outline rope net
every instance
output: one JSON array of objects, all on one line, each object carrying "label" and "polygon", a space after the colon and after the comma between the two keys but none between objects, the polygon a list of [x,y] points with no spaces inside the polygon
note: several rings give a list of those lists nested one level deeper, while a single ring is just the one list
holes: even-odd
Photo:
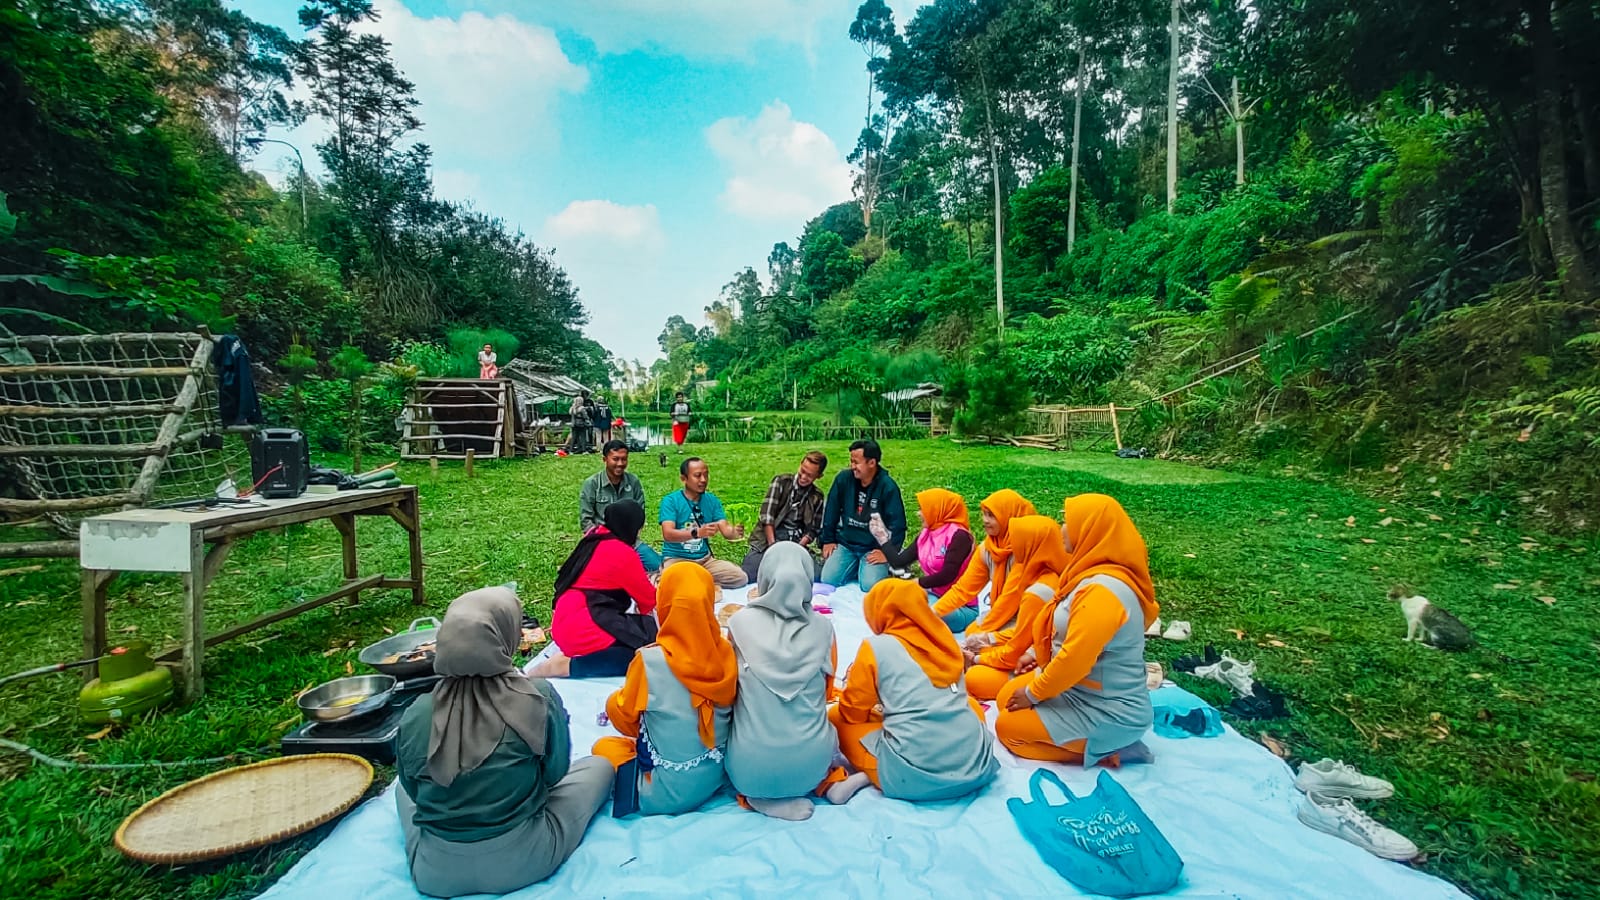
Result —
[{"label": "rope net", "polygon": [[[37,506],[64,533],[74,533],[79,518],[125,505],[147,505],[175,499],[211,495],[225,478],[247,482],[250,469],[245,438],[224,432],[219,419],[216,379],[209,363],[212,340],[199,334],[115,334],[78,336],[0,336],[0,472],[21,485],[23,494],[39,501],[82,501],[63,510],[61,503]],[[26,504],[11,504],[12,509],[29,514]]]}]

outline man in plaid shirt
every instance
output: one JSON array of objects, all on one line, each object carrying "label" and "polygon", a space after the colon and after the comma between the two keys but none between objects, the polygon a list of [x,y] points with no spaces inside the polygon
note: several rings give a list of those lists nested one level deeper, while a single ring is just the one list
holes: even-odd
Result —
[{"label": "man in plaid shirt", "polygon": [[767,548],[780,541],[793,541],[811,550],[816,544],[821,528],[826,497],[816,485],[826,468],[828,459],[822,452],[813,450],[804,456],[797,472],[777,475],[772,481],[761,505],[757,527],[750,537],[750,548],[741,566],[752,583],[756,583],[760,563]]}]

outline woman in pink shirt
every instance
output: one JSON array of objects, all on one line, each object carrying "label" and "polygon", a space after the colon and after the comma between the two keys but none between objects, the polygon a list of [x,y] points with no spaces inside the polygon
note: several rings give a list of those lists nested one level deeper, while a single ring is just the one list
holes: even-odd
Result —
[{"label": "woman in pink shirt", "polygon": [[[529,673],[541,677],[624,677],[637,649],[654,642],[657,634],[655,587],[649,580],[634,546],[645,520],[644,507],[629,499],[611,503],[603,513],[603,524],[584,536],[557,574],[551,633],[559,652]],[[638,613],[628,611],[636,604]]]}]

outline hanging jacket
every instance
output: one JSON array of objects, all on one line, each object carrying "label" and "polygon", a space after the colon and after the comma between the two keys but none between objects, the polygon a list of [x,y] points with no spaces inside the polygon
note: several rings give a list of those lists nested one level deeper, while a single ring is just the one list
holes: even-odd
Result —
[{"label": "hanging jacket", "polygon": [[250,366],[249,355],[241,339],[229,333],[216,341],[211,356],[211,363],[217,378],[220,422],[224,427],[248,424],[260,424],[264,421]]}]

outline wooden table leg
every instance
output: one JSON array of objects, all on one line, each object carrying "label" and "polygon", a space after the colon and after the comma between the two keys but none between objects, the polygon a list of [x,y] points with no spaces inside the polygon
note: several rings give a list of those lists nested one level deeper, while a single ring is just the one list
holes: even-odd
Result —
[{"label": "wooden table leg", "polygon": [[185,702],[196,702],[203,693],[204,622],[203,599],[206,587],[206,547],[202,531],[196,529],[191,532],[190,570],[184,574],[184,607],[182,672]]},{"label": "wooden table leg", "polygon": [[413,491],[402,505],[410,520],[406,527],[409,542],[410,576],[413,583],[413,605],[423,605],[425,601],[423,582],[423,564],[420,528],[421,524],[417,494]]},{"label": "wooden table leg", "polygon": [[[81,599],[82,603],[84,659],[97,658],[106,651],[106,606],[109,583],[114,573],[99,570],[85,569],[81,573]],[[97,677],[97,665],[92,665],[84,669],[85,681]]]},{"label": "wooden table leg", "polygon": [[335,515],[331,520],[341,536],[344,568],[344,576],[346,580],[353,580],[359,577],[357,558],[356,529],[356,517],[352,514]]}]

